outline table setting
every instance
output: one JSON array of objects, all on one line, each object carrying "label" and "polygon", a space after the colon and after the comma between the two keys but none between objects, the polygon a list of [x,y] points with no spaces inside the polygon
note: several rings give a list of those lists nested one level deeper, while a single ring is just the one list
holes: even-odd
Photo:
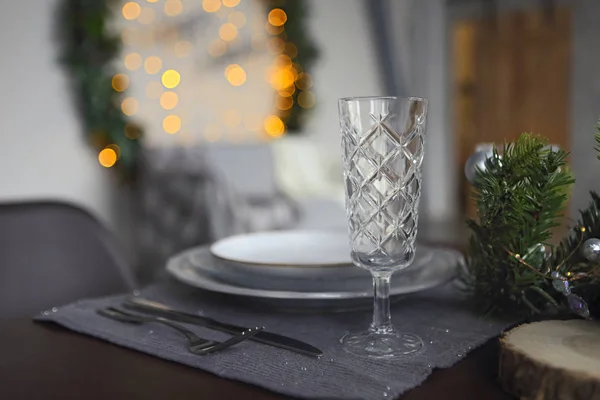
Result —
[{"label": "table setting", "polygon": [[[469,308],[456,278],[464,264],[464,257],[455,250],[418,243],[416,239],[427,108],[427,101],[419,98],[342,98],[339,106],[349,231],[276,231],[233,236],[208,245],[191,248],[171,257],[164,267],[168,278],[128,294],[79,301],[40,312],[36,321],[51,321],[72,330],[151,355],[197,368],[223,377],[257,385],[282,394],[304,398],[375,399],[395,397],[421,384],[435,368],[448,368],[507,327],[511,321],[486,319]],[[370,302],[373,302],[372,321],[369,326]]]}]

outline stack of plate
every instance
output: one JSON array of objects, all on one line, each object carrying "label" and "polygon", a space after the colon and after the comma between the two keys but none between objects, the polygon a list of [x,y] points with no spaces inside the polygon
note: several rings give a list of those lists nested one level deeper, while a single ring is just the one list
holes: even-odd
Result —
[{"label": "stack of plate", "polygon": [[[259,299],[307,301],[344,300],[368,299],[372,297],[372,281],[368,272],[352,265],[350,257],[347,234],[342,232],[295,231],[281,231],[235,236],[219,241],[211,246],[203,246],[187,250],[169,260],[167,270],[176,278],[190,285],[210,291],[240,296],[247,296]],[[452,250],[417,245],[415,260],[410,267],[393,275],[391,291],[392,296],[415,292],[439,285],[453,279],[462,260],[462,255]]]}]

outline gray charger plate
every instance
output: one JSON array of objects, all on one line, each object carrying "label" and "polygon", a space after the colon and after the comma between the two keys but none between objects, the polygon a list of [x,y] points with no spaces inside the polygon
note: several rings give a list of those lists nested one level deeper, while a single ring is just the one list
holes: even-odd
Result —
[{"label": "gray charger plate", "polygon": [[[188,285],[212,292],[245,298],[279,308],[290,309],[312,309],[316,308],[341,309],[351,309],[371,304],[373,293],[372,284],[370,279],[363,280],[360,286],[332,291],[302,291],[262,289],[238,285],[218,278],[222,269],[226,268],[224,261],[213,256],[210,252],[210,246],[203,246],[187,250],[169,259],[166,268],[169,273],[178,280]],[[395,273],[392,278],[390,294],[393,297],[412,293],[428,289],[448,282],[455,278],[459,267],[464,261],[463,256],[457,251],[441,248],[429,248],[432,255],[431,260],[417,268],[411,268]]]}]

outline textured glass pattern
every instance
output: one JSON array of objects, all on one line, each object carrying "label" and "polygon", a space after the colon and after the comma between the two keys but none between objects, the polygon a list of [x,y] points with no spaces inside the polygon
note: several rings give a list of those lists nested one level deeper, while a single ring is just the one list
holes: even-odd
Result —
[{"label": "textured glass pattern", "polygon": [[339,105],[347,210],[352,258],[357,265],[370,270],[395,270],[408,266],[414,257],[418,218],[418,205],[421,188],[421,167],[423,159],[427,102],[421,99],[399,99],[391,98],[364,98],[342,99]]}]

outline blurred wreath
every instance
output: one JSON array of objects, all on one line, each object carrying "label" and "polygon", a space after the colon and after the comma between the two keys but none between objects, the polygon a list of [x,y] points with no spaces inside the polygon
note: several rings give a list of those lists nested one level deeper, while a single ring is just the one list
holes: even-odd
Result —
[{"label": "blurred wreath", "polygon": [[[61,45],[60,60],[70,77],[75,104],[81,119],[85,136],[98,152],[107,151],[115,158],[111,165],[118,173],[120,180],[130,183],[134,182],[137,174],[140,148],[140,140],[143,136],[142,127],[128,120],[127,116],[122,113],[120,105],[124,93],[113,90],[112,80],[116,73],[115,60],[119,57],[121,49],[121,41],[119,36],[107,28],[116,10],[120,10],[121,0],[63,0],[59,9],[58,36]],[[265,18],[273,8],[281,8],[286,14],[285,28],[276,35],[285,41],[294,43],[295,63],[300,65],[303,71],[309,70],[317,55],[317,51],[313,43],[306,34],[307,5],[304,0],[259,0],[265,3]],[[279,115],[290,133],[297,132],[301,127],[305,111],[295,100],[292,109]],[[298,91],[292,97],[297,101]]]}]

